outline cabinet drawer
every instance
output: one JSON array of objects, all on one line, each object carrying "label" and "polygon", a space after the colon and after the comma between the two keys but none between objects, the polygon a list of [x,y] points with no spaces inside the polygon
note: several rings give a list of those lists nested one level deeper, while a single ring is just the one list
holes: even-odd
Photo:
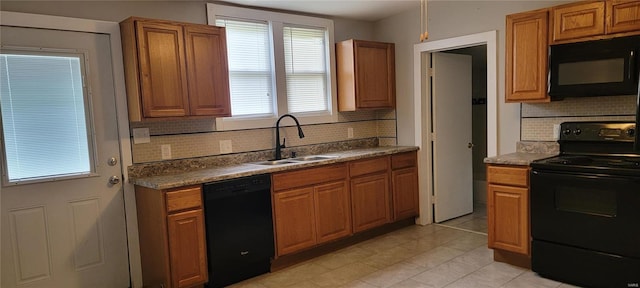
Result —
[{"label": "cabinet drawer", "polygon": [[386,157],[381,157],[372,159],[362,160],[350,163],[349,169],[351,177],[373,173],[388,170],[389,164],[389,157],[385,156]]},{"label": "cabinet drawer", "polygon": [[528,187],[528,182],[529,168],[527,167],[500,166],[489,165],[487,168],[487,180],[489,183],[509,185]]},{"label": "cabinet drawer", "polygon": [[193,186],[188,188],[181,188],[178,190],[174,190],[166,192],[166,205],[167,213],[183,210],[191,208],[200,208],[202,204],[201,193],[201,186]]},{"label": "cabinet drawer", "polygon": [[345,164],[336,164],[338,165],[333,165],[314,168],[303,169],[295,171],[275,174],[272,175],[273,190],[277,191],[299,187],[309,186],[336,180],[345,179],[347,176],[347,168]]},{"label": "cabinet drawer", "polygon": [[392,169],[397,169],[409,167],[415,167],[417,164],[416,152],[410,152],[406,153],[398,154],[391,156],[391,163]]}]

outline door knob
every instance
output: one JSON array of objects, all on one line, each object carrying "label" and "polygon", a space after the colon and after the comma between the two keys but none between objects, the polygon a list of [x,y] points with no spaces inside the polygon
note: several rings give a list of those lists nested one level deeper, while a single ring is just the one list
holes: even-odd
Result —
[{"label": "door knob", "polygon": [[114,175],[109,178],[109,184],[114,185],[118,184],[120,183],[120,179],[119,177]]},{"label": "door knob", "polygon": [[472,143],[468,143],[468,148],[470,148],[470,149],[474,147],[474,144]]},{"label": "door knob", "polygon": [[115,166],[118,162],[118,160],[114,157],[110,157],[112,158],[109,158],[107,162],[109,166]]}]

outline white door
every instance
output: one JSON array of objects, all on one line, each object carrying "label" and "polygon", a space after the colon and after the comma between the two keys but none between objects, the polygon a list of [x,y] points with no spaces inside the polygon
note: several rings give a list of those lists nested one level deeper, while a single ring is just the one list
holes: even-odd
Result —
[{"label": "white door", "polygon": [[439,52],[432,54],[433,79],[432,90],[432,116],[434,133],[433,148],[433,174],[435,203],[434,208],[434,222],[441,222],[473,212],[472,151],[471,147],[472,131],[472,112],[471,108],[472,90],[472,56]]},{"label": "white door", "polygon": [[2,269],[1,287],[50,287],[54,288],[97,287],[130,287],[122,182],[110,181],[111,176],[122,177],[109,35],[3,26],[1,32],[2,56],[2,83],[1,87],[3,136],[1,205]]}]

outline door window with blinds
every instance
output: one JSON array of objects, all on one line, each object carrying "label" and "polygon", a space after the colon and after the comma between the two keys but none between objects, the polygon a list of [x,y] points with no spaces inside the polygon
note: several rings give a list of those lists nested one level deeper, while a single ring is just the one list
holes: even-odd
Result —
[{"label": "door window with blinds", "polygon": [[231,95],[232,117],[217,120],[216,127],[220,130],[247,129],[273,126],[275,119],[280,115],[292,113],[305,124],[335,122],[336,115],[334,107],[335,97],[332,74],[333,51],[330,46],[333,41],[333,21],[326,19],[218,5],[208,3],[209,24],[226,27],[227,44]]},{"label": "door window with blinds", "polygon": [[3,164],[3,184],[17,184],[86,176],[94,172],[88,98],[84,83],[84,54],[73,54],[48,52],[10,51],[4,50],[0,52],[0,110],[2,122]]}]

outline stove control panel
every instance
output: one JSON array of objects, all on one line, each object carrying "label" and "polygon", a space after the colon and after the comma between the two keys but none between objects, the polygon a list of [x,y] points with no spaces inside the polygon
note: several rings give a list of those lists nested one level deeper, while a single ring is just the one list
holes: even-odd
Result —
[{"label": "stove control panel", "polygon": [[624,142],[633,142],[637,131],[636,130],[635,123],[631,122],[565,122],[560,125],[562,133],[560,136],[560,140],[569,141],[601,141]]}]

